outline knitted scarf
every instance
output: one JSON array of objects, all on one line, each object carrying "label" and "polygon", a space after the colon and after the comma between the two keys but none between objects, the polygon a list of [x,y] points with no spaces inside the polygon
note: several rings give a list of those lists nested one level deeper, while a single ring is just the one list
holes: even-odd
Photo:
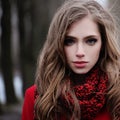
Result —
[{"label": "knitted scarf", "polygon": [[[96,67],[90,71],[83,84],[75,85],[70,88],[74,91],[74,92],[78,100],[80,106],[81,114],[81,120],[93,120],[102,109],[104,106],[105,102],[105,98],[107,87],[108,77],[106,73],[101,70],[99,69],[101,68]],[[59,99],[60,105],[61,107],[67,111],[71,111],[71,115],[74,107],[74,101],[70,93],[66,93],[66,97],[63,95],[60,96],[60,101]],[[59,118],[59,120],[67,120],[64,117],[64,115],[60,117],[58,114]],[[39,93],[35,92],[35,99],[37,98],[38,94]],[[34,120],[36,120],[35,117]],[[66,113],[65,114],[67,117]],[[70,84],[72,84],[71,82]],[[66,98],[67,96],[67,100]]]},{"label": "knitted scarf", "polygon": [[[104,72],[97,67],[92,70],[91,71],[87,77],[86,78],[85,82],[82,84],[76,85],[72,87],[72,89],[74,92],[78,100],[80,106],[81,114],[81,120],[93,120],[97,115],[103,107],[105,103],[105,96],[107,88],[107,85],[108,77],[105,72]],[[70,93],[66,93],[67,99],[66,101],[66,97],[62,96],[60,101],[62,102],[62,106],[68,110],[68,107],[70,110],[72,114],[74,103],[72,96],[71,97]]]}]

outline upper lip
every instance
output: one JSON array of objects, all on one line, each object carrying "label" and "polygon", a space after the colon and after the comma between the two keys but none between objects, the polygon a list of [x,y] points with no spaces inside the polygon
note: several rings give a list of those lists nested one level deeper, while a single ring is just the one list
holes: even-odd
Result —
[{"label": "upper lip", "polygon": [[73,63],[79,64],[84,63],[88,63],[88,61],[73,61]]}]

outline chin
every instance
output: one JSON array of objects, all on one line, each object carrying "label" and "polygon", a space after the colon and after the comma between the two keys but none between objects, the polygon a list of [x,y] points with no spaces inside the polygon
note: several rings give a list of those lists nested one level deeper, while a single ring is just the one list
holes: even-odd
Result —
[{"label": "chin", "polygon": [[79,74],[86,74],[90,71],[73,71],[74,73]]},{"label": "chin", "polygon": [[88,70],[74,70],[73,72],[77,74],[86,74],[90,71]]}]

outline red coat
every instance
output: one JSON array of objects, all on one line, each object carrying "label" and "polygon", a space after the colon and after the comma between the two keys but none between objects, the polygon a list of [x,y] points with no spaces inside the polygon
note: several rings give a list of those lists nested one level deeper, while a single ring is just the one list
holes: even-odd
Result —
[{"label": "red coat", "polygon": [[[23,106],[22,115],[22,120],[34,120],[34,92],[36,88],[35,84],[34,86],[32,86],[26,90],[24,102]],[[110,114],[106,111],[102,111],[102,112],[98,114],[94,120],[113,120],[110,118]]]}]

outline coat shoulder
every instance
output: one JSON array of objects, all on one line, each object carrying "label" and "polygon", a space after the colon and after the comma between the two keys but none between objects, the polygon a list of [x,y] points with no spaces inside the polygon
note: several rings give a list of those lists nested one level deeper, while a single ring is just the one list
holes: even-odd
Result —
[{"label": "coat shoulder", "polygon": [[34,85],[30,87],[26,90],[25,95],[23,106],[22,111],[22,120],[33,120],[34,118],[34,105],[35,97],[36,85]]},{"label": "coat shoulder", "polygon": [[27,89],[26,92],[29,93],[34,93],[36,89],[36,85],[33,85]]}]

